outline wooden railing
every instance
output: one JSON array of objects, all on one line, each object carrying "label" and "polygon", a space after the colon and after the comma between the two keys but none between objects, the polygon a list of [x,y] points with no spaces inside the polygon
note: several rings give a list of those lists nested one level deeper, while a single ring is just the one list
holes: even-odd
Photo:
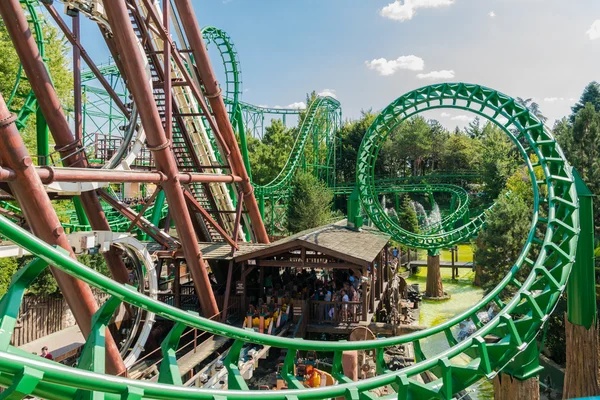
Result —
[{"label": "wooden railing", "polygon": [[315,323],[334,323],[347,322],[347,323],[360,321],[362,317],[363,307],[362,302],[323,301],[310,300],[308,304],[310,308],[310,322]]}]

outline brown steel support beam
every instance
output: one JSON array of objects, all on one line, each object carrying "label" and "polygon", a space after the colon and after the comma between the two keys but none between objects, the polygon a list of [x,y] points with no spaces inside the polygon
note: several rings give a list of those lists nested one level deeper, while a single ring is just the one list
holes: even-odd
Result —
[{"label": "brown steel support beam", "polygon": [[[36,168],[38,174],[44,184],[49,184],[53,182],[83,182],[122,183],[127,182],[150,183],[161,184],[167,180],[167,176],[160,171],[140,172],[116,170],[84,168],[61,168],[55,167],[44,166]],[[177,175],[177,179],[183,184],[192,183],[233,183],[242,181],[240,177],[232,175],[201,173],[182,173]],[[13,171],[6,169],[0,169],[0,181],[9,181],[14,178]]]},{"label": "brown steel support beam", "polygon": [[[171,47],[169,41],[163,40],[163,46],[164,50],[163,59],[164,63],[163,76],[165,103],[165,134],[168,140],[171,140],[172,136],[172,109],[171,76]],[[169,0],[163,0],[163,7],[162,11],[163,15],[163,23],[164,33],[166,37],[170,36],[169,12],[170,8]]]},{"label": "brown steel support beam", "polygon": [[187,265],[191,273],[200,302],[203,314],[208,317],[220,313],[209,281],[207,269],[198,245],[189,210],[186,205],[184,193],[179,181],[175,156],[167,139],[153,94],[152,88],[147,82],[143,56],[140,51],[126,5],[122,0],[105,0],[104,5],[114,36],[123,66],[129,79],[128,87],[138,108],[141,121],[147,136],[148,147],[152,152],[158,170],[166,175],[167,179],[162,186],[166,196],[184,252]]},{"label": "brown steel support beam", "polygon": [[[233,235],[233,239],[237,244],[239,234],[241,219],[243,207],[243,193],[240,189],[238,192],[238,200],[236,208],[236,214],[234,230]],[[235,248],[233,246],[232,248],[232,252],[233,252]]]},{"label": "brown steel support beam", "polygon": [[[56,148],[64,159],[63,163],[67,166],[87,168],[88,164],[86,155],[80,142],[75,139],[67,121],[59,99],[53,86],[50,77],[29,27],[28,21],[18,0],[5,0],[0,2],[0,13],[14,45],[24,70],[27,76],[56,144]],[[86,192],[81,194],[80,198],[92,229],[97,230],[110,230],[110,226],[95,192]],[[122,260],[115,250],[103,253],[114,280],[123,283],[129,282],[129,274]]]},{"label": "brown steel support beam", "polygon": [[[169,89],[169,93],[164,93],[164,85],[168,77],[164,69],[164,59],[162,66],[158,56],[161,52],[156,49],[151,41],[146,39],[145,43],[146,54],[150,55],[149,60],[154,66],[157,78],[162,81],[163,92],[165,96],[164,101],[164,115],[165,121],[171,121],[171,124],[165,124],[165,133],[167,139],[171,139],[172,133],[167,132],[167,129],[171,129],[175,123],[181,132],[181,136],[189,150],[194,148],[188,132],[187,126],[181,117],[173,118],[173,109],[177,110],[178,106]],[[172,43],[171,37],[166,31],[160,19],[156,9],[156,5],[145,0],[144,4],[148,15],[143,20],[140,8],[137,4],[129,3],[130,9],[135,19],[141,35],[145,38],[149,37],[150,33],[148,29],[148,24],[153,27],[150,23],[153,21],[156,26],[152,31],[162,38],[165,43]],[[203,186],[205,194],[213,209],[217,209],[217,204],[211,190],[209,185],[205,184]],[[201,172],[203,171],[196,166],[202,164],[195,151],[187,152],[194,165]],[[209,240],[202,235],[206,232],[198,226],[196,218],[191,220],[197,233],[202,236],[201,240]],[[222,215],[217,213],[217,220],[220,225],[224,226]],[[168,52],[177,55],[177,49],[169,45]],[[182,72],[187,74],[187,68],[182,64],[180,68]],[[171,115],[170,120],[166,115]],[[163,50],[167,50],[163,45]],[[229,155],[228,149],[227,160]]]},{"label": "brown steel support beam", "polygon": [[242,177],[241,187],[244,193],[244,199],[256,238],[260,243],[269,243],[269,239],[262,220],[250,180],[244,164],[234,131],[230,123],[229,116],[226,109],[217,80],[211,65],[206,47],[190,0],[175,0],[179,16],[195,58],[196,65],[208,99],[220,132],[231,152],[230,164],[237,175]]},{"label": "brown steel support beam", "polygon": [[144,205],[135,218],[131,223],[126,232],[131,232],[136,225],[138,225],[139,222],[142,217],[147,210],[154,201],[159,192],[162,190],[160,187],[157,187],[151,197]]},{"label": "brown steel support beam", "polygon": [[51,16],[74,48],[78,49],[80,54],[96,78],[110,96],[114,103],[126,117],[130,117],[130,112],[125,106],[108,81],[104,77],[91,58],[85,49],[81,44],[79,40],[79,35],[71,32],[66,24],[54,7],[50,4],[42,2]]},{"label": "brown steel support beam", "polygon": [[[26,149],[20,134],[14,124],[15,116],[11,115],[1,95],[0,96],[0,163],[10,167],[15,171],[16,179],[9,185],[22,210],[25,217],[32,231],[35,235],[49,244],[59,246],[68,251],[71,257],[75,258],[74,253],[42,184],[33,167],[33,162]],[[96,301],[90,288],[87,284],[57,269],[52,268],[52,272],[78,324],[85,336],[89,335],[91,328],[91,319],[98,308]],[[107,330],[106,334],[107,366],[109,372],[113,374],[125,373],[126,369],[113,338]]]},{"label": "brown steel support beam", "polygon": [[228,311],[230,299],[233,271],[234,260],[230,260],[229,262],[227,280],[226,284],[226,288],[224,298],[224,304],[221,317],[221,322],[225,322],[227,318]]},{"label": "brown steel support beam", "polygon": [[186,190],[184,194],[189,204],[198,212],[199,212],[206,221],[217,230],[217,231],[223,238],[223,239],[233,247],[237,249],[238,245],[227,233],[212,217],[198,202],[190,192]]},{"label": "brown steel support beam", "polygon": [[[73,45],[73,69],[74,91],[74,117],[75,137],[77,141],[83,142],[82,106],[81,68],[81,52],[79,47]],[[80,18],[79,11],[75,10],[72,19],[72,26],[73,34],[76,38],[79,42],[80,34]]]},{"label": "brown steel support beam", "polygon": [[[198,102],[203,114],[205,116],[210,128],[215,135],[217,142],[220,146],[221,153],[225,159],[229,160],[231,152],[218,127],[213,118],[210,117],[211,113],[206,101],[199,88],[188,71],[187,67],[184,62],[177,47],[169,35],[166,34],[165,29],[161,29],[161,38],[165,41],[169,43],[173,57],[178,69],[183,76],[186,86],[189,86],[194,96]],[[150,0],[143,0],[144,5],[148,11],[148,15],[156,25],[160,26],[161,24],[160,20]]]},{"label": "brown steel support beam", "polygon": [[137,213],[127,206],[103,190],[99,190],[98,193],[105,201],[133,223],[141,230],[156,241],[158,243],[168,248],[171,244],[176,243],[175,241],[160,231],[160,229],[144,219],[142,217],[141,213]]}]

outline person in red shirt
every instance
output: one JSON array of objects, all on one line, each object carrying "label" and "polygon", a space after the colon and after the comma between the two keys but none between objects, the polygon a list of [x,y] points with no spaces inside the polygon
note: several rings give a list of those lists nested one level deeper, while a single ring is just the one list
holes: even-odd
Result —
[{"label": "person in red shirt", "polygon": [[48,352],[48,348],[49,347],[45,346],[40,350],[42,350],[41,355],[44,358],[51,360],[53,360],[53,356]]}]

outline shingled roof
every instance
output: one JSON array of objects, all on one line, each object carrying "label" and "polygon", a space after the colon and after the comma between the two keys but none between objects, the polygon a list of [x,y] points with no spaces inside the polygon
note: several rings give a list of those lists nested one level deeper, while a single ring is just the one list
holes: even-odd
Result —
[{"label": "shingled roof", "polygon": [[265,245],[261,248],[251,249],[245,249],[234,254],[234,258],[236,262],[272,255],[286,250],[303,247],[347,261],[347,262],[365,266],[373,262],[377,256],[389,241],[390,236],[372,228],[364,228],[357,231],[348,227],[346,219],[335,223],[303,231],[277,241],[269,245]]}]

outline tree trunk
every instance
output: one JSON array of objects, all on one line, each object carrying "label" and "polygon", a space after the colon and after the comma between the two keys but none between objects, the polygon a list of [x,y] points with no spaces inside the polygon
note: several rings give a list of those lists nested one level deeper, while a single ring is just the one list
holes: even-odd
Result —
[{"label": "tree trunk", "polygon": [[521,381],[507,374],[501,373],[494,378],[494,400],[539,400],[540,398],[539,380],[537,377],[528,379]]},{"label": "tree trunk", "polygon": [[564,399],[596,396],[600,394],[599,381],[599,365],[598,356],[600,356],[598,343],[599,339],[597,326],[595,324],[591,326],[589,330],[583,326],[570,323],[565,313],[566,352],[567,358],[563,394]]},{"label": "tree trunk", "polygon": [[440,256],[439,254],[435,256],[428,255],[427,262],[428,260],[427,272],[426,293],[426,297],[433,298],[440,298],[444,296],[440,268]]},{"label": "tree trunk", "polygon": [[480,266],[476,264],[475,267],[475,275],[473,283],[474,286],[476,286],[480,287],[481,285],[481,276],[483,272],[481,266]]}]

